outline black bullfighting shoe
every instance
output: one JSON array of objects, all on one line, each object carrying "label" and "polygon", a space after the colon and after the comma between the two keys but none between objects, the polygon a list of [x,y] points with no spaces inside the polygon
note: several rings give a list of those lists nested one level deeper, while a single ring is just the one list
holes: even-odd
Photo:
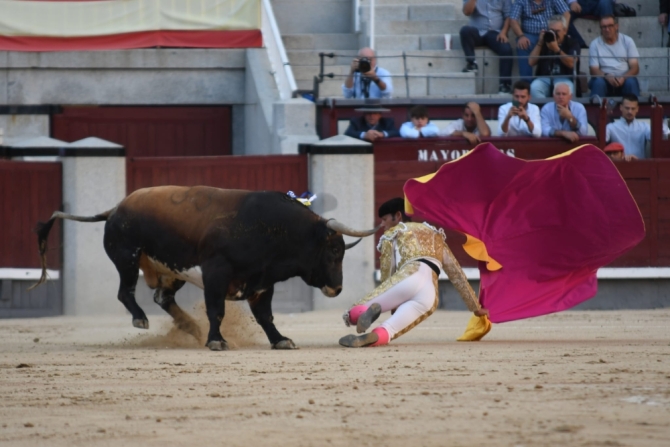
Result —
[{"label": "black bullfighting shoe", "polygon": [[369,333],[357,336],[353,334],[346,335],[339,340],[339,344],[345,347],[359,348],[371,345],[377,342],[379,338],[375,332]]},{"label": "black bullfighting shoe", "polygon": [[357,332],[362,333],[366,332],[368,328],[372,325],[372,323],[378,319],[381,313],[381,307],[378,303],[374,303],[362,314],[359,317],[357,323]]}]

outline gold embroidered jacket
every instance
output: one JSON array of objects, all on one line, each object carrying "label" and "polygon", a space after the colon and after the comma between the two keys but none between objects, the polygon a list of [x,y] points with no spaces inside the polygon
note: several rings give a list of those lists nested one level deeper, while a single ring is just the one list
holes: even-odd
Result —
[{"label": "gold embroidered jacket", "polygon": [[469,310],[474,312],[480,308],[479,302],[458,262],[453,255],[446,242],[446,237],[443,230],[438,230],[426,223],[401,223],[386,231],[380,239],[377,249],[381,252],[380,262],[381,278],[382,283],[408,263],[421,259],[425,259],[444,269],[453,285],[459,293]]}]

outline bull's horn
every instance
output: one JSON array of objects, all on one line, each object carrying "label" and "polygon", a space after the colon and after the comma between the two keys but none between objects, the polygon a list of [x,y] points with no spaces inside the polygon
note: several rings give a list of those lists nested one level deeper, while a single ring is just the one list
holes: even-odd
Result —
[{"label": "bull's horn", "polygon": [[354,247],[355,246],[363,239],[361,238],[360,238],[354,242],[346,244],[345,245],[345,250],[347,250]]},{"label": "bull's horn", "polygon": [[327,220],[327,227],[335,231],[344,235],[355,237],[365,237],[374,234],[381,226],[381,225],[373,229],[361,231],[350,228],[334,219]]}]

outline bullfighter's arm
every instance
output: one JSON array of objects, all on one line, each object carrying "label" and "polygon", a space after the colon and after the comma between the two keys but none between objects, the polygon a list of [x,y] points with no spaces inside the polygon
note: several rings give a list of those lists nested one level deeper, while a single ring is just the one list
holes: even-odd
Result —
[{"label": "bullfighter's arm", "polygon": [[457,260],[445,242],[443,249],[443,254],[442,258],[443,268],[452,284],[459,294],[469,310],[476,313],[479,313],[481,306],[475,293],[469,283],[466,276]]}]

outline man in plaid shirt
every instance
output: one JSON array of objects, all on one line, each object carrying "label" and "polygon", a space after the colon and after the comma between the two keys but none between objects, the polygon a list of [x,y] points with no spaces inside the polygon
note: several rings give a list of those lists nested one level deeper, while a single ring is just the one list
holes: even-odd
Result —
[{"label": "man in plaid shirt", "polygon": [[539,40],[540,32],[548,29],[548,19],[552,16],[557,14],[565,16],[568,24],[570,20],[570,16],[569,9],[564,0],[516,0],[513,5],[510,16],[511,27],[517,38],[517,51],[519,72],[521,79],[531,83],[532,79],[532,68],[529,64],[528,59],[530,53]]}]

